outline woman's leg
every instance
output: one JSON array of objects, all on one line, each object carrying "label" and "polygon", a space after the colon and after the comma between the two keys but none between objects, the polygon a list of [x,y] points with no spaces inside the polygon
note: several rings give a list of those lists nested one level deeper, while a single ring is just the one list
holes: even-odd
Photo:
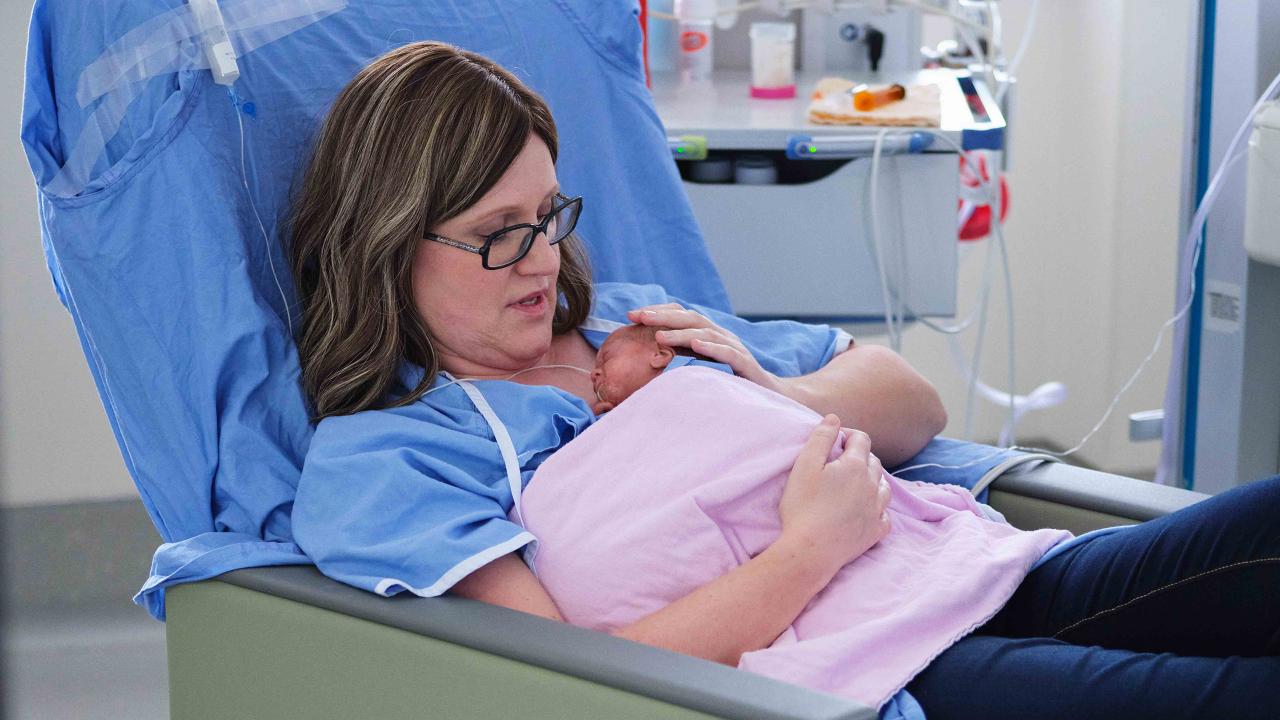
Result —
[{"label": "woman's leg", "polygon": [[977,633],[1005,637],[1049,637],[1075,644],[1136,651],[1212,657],[1280,655],[1280,476],[1235,488],[1172,514],[1081,545],[1046,562],[1029,575],[1005,607]]},{"label": "woman's leg", "polygon": [[1007,638],[975,635],[964,638],[939,656],[906,687],[924,707],[928,720],[973,719],[1008,720],[1086,720],[1090,719],[1163,720],[1219,718],[1273,720],[1280,717],[1280,658],[1202,658],[1077,646],[1046,638]]}]

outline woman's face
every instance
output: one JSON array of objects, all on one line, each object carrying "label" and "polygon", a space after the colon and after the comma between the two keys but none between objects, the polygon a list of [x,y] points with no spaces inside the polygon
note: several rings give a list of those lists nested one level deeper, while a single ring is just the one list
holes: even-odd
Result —
[{"label": "woman's face", "polygon": [[[545,235],[540,233],[527,255],[515,264],[498,270],[485,270],[479,255],[430,240],[421,241],[413,263],[412,289],[417,310],[427,327],[443,368],[456,374],[514,371],[535,365],[549,351],[561,249],[549,244]],[[505,227],[522,223],[536,223],[550,211],[558,186],[554,165],[545,143],[534,134],[499,181],[475,205],[428,232],[479,247],[486,236]],[[533,308],[517,307],[516,302],[540,292],[541,298]]]}]

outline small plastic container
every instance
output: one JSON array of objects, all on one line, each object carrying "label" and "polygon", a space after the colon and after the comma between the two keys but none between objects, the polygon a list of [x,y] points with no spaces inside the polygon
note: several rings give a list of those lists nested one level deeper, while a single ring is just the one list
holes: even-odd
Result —
[{"label": "small plastic container", "polygon": [[752,24],[750,29],[752,81],[750,88],[750,96],[755,98],[776,99],[795,98],[796,92],[794,66],[795,25],[791,23],[758,22]]},{"label": "small plastic container", "polygon": [[678,21],[679,69],[683,86],[710,84],[712,67],[712,35],[717,7],[716,0],[675,0],[674,8]]}]

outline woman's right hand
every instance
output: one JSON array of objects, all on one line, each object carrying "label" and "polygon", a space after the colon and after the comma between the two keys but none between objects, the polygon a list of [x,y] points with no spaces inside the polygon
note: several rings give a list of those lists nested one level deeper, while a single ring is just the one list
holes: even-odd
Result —
[{"label": "woman's right hand", "polygon": [[782,529],[781,541],[792,542],[804,550],[803,556],[825,565],[824,569],[832,574],[871,548],[889,532],[890,524],[886,509],[892,494],[880,461],[870,451],[870,439],[864,432],[846,428],[847,438],[843,453],[833,461],[826,462],[841,430],[837,416],[827,415],[814,431],[798,455],[779,504]]}]

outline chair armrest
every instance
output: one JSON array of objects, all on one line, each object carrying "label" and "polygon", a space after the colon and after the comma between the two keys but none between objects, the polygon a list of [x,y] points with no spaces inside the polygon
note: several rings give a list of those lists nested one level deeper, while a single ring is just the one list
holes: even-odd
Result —
[{"label": "chair armrest", "polygon": [[309,566],[240,569],[218,578],[226,583],[425,636],[720,717],[810,720],[875,720],[875,710],[855,702],[710,662],[492,605],[452,596],[421,598],[406,594],[386,599],[336,582]]},{"label": "chair armrest", "polygon": [[1207,498],[1205,494],[1122,476],[1091,470],[1054,462],[1014,468],[992,483],[993,500],[1000,494],[1017,496],[1139,522],[1156,518],[1186,507]]}]

